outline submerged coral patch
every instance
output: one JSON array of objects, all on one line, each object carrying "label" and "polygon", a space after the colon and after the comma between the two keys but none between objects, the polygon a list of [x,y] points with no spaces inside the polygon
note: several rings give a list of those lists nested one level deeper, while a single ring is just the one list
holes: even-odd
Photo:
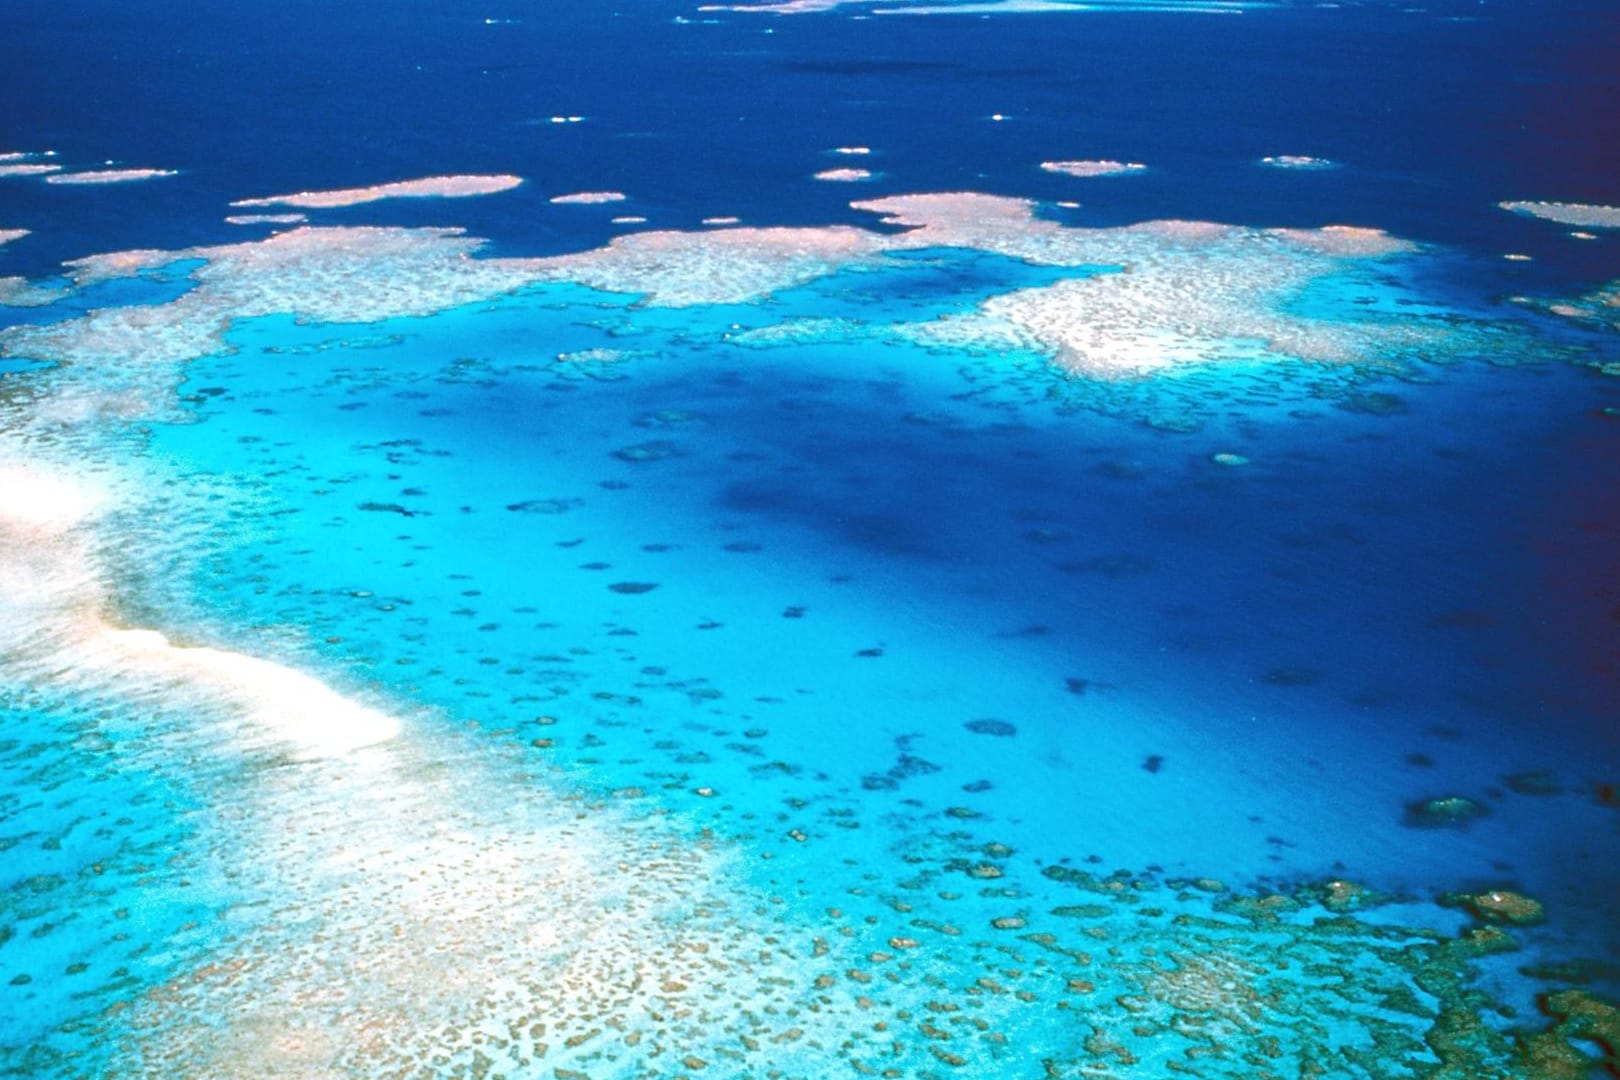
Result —
[{"label": "submerged coral patch", "polygon": [[[1616,280],[1583,295],[1570,298],[1550,299],[1522,297],[1514,298],[1516,302],[1561,318],[1571,320],[1594,328],[1620,331],[1620,280]],[[1607,361],[1598,360],[1592,365],[1606,371]]]},{"label": "submerged coral patch", "polygon": [[327,322],[363,322],[393,316],[425,314],[503,292],[536,279],[536,272],[499,261],[462,258],[480,246],[455,230],[362,228],[342,229],[300,228],[251,243],[168,252],[137,251],[79,260],[69,266],[80,286],[180,262],[201,261],[189,274],[196,286],[174,301],[154,306],[104,308],[59,324],[12,327],[0,332],[0,355],[181,361],[226,350],[223,333],[234,320],[292,311]]},{"label": "submerged coral patch", "polygon": [[906,328],[917,340],[967,347],[975,344],[1043,352],[1076,373],[1105,377],[1137,375],[1182,365],[1273,355],[1346,364],[1399,350],[1442,346],[1449,335],[1445,326],[1406,322],[1326,321],[1288,313],[1286,302],[1309,283],[1343,271],[1342,260],[1383,258],[1413,249],[1377,230],[1345,227],[1261,230],[1192,222],[1150,222],[1118,229],[1071,228],[1035,217],[1032,204],[1017,200],[958,193],[899,197],[855,204],[909,230],[899,241],[917,246],[971,247],[1046,265],[1097,268],[1093,273],[989,298],[975,313]]},{"label": "submerged coral patch", "polygon": [[1531,925],[1545,920],[1545,909],[1539,901],[1514,891],[1505,889],[1493,889],[1472,894],[1454,895],[1443,899],[1463,906],[1483,921],[1519,925]]},{"label": "submerged coral patch", "polygon": [[[853,204],[898,229],[888,234],[845,226],[814,228],[726,228],[694,232],[652,231],[624,235],[595,250],[536,259],[469,258],[481,245],[453,230],[297,228],[260,242],[169,252],[131,252],[80,260],[70,267],[79,285],[196,259],[195,288],[168,304],[149,308],[97,310],[70,322],[0,331],[0,349],[9,355],[148,355],[157,350],[177,360],[225,349],[221,334],[233,319],[289,311],[325,321],[352,322],[431,312],[548,280],[575,282],[670,307],[749,302],[841,272],[882,265],[896,255],[932,249],[968,249],[1073,272],[1052,284],[993,294],[974,310],[894,328],[894,334],[943,347],[1030,351],[1048,356],[1075,373],[1104,377],[1134,376],[1183,365],[1270,357],[1345,363],[1460,346],[1468,340],[1454,324],[1416,318],[1314,318],[1289,311],[1288,302],[1308,285],[1344,273],[1358,263],[1412,252],[1412,247],[1373,229],[1342,227],[1267,230],[1171,220],[1102,230],[1071,227],[1040,218],[1028,201],[965,192],[892,197]],[[769,325],[736,336],[739,341],[763,341],[774,331]]]},{"label": "submerged coral patch", "polygon": [[18,307],[46,306],[68,295],[68,291],[64,288],[37,284],[19,276],[0,277],[0,305]]},{"label": "submerged coral patch", "polygon": [[1489,813],[1488,807],[1473,799],[1458,795],[1446,795],[1413,802],[1408,805],[1405,821],[1410,826],[1420,828],[1465,828]]}]

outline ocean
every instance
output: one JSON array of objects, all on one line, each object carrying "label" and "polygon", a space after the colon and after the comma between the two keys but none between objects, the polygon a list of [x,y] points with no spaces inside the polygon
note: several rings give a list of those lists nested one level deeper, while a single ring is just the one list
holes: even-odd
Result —
[{"label": "ocean", "polygon": [[0,1075],[34,1077],[1583,1077],[1620,1074],[1620,500],[1619,220],[1620,24],[1612,5],[1107,2],[457,5],[120,6],[82,0],[4,10],[0,181]]}]

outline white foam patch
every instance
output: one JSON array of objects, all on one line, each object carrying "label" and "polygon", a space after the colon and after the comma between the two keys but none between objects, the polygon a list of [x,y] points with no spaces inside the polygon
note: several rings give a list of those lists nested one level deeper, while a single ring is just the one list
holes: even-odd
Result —
[{"label": "white foam patch", "polygon": [[119,670],[133,669],[148,675],[176,678],[236,707],[247,722],[272,742],[288,742],[304,756],[327,756],[343,754],[396,737],[401,729],[399,719],[345,697],[310,675],[264,659],[216,648],[176,646],[158,631],[103,626],[84,642],[82,656],[95,657]]},{"label": "white foam patch", "polygon": [[89,519],[106,501],[106,493],[81,480],[72,480],[24,465],[0,463],[0,525],[13,530],[24,530],[47,537],[63,533]]},{"label": "white foam patch", "polygon": [[[1548,299],[1515,297],[1514,302],[1538,309],[1549,314],[1583,323],[1596,328],[1620,332],[1620,280],[1616,280],[1585,294],[1571,298]],[[1588,364],[1607,374],[1620,374],[1620,364],[1600,359]]]},{"label": "white foam patch", "polygon": [[30,230],[17,228],[19,229],[0,229],[0,246],[22,238],[30,234]]}]

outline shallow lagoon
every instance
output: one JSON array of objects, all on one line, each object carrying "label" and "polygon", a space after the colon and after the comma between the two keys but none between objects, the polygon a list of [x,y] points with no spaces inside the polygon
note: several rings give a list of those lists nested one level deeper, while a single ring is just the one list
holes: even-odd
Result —
[{"label": "shallow lagoon", "polygon": [[[1040,1057],[1077,1069],[1189,1058],[1224,1076],[1276,1037],[1280,1058],[1373,1070],[1417,1052],[1427,1022],[1389,1027],[1384,1000],[1412,972],[1435,994],[1409,930],[1324,1030],[1310,988],[1283,975],[1295,950],[1348,948],[1311,921],[1366,908],[1354,955],[1376,956],[1386,923],[1471,939],[1467,913],[1431,905],[1440,893],[1511,887],[1553,906],[1514,963],[1591,959],[1613,951],[1603,911],[1614,819],[1600,770],[1615,748],[1588,720],[1598,694],[1566,660],[1504,666],[1502,650],[1533,649],[1549,597],[1523,580],[1551,569],[1496,506],[1531,499],[1568,514],[1540,480],[1572,441],[1612,440],[1612,422],[1589,404],[1608,384],[1557,347],[1507,368],[1491,353],[1379,371],[1264,359],[1179,369],[1146,382],[1078,380],[1036,354],[917,343],[904,331],[1058,273],[997,256],[938,250],[820,279],[751,303],[660,308],[570,285],[545,285],[434,315],[347,326],[261,316],[227,330],[228,354],[191,360],[161,422],[111,439],[140,452],[145,491],[114,517],[111,597],[134,623],[311,670],[403,718],[399,738],[337,755],[219,742],[233,721],[182,703],[156,783],[190,791],[207,824],[169,800],[146,828],[171,831],[186,870],[139,880],[160,898],[139,968],[117,967],[101,994],[181,976],[138,1002],[115,1069],[336,1066],[339,1072],[471,1060],[538,990],[518,974],[541,962],[568,963],[563,1062],[654,1075],[664,1066],[640,1041],[661,1031],[696,1059],[798,1029],[804,1076],[834,1060],[997,1070]],[[773,942],[756,965],[719,960],[704,1000],[760,999],[734,1026],[660,1029],[673,990],[639,998],[639,963]],[[1524,1011],[1537,986],[1465,943],[1437,968]],[[808,1021],[841,1031],[875,1008],[934,1043],[830,1044]],[[12,954],[18,970],[71,953],[99,959],[106,942],[67,945],[46,917],[19,912],[52,948]],[[1348,279],[1340,286],[1392,312],[1409,293],[1399,277]],[[1263,970],[1284,981],[1255,1000],[1205,1001],[1206,983],[1244,985]],[[481,997],[469,958],[505,943],[510,955]],[[87,1027],[94,1062],[124,1021],[118,1010]],[[1325,284],[1297,302],[1320,318],[1347,308]],[[985,1011],[963,1032],[916,1018],[965,1007]],[[445,1010],[458,1017],[438,1045],[406,1034]],[[264,1012],[270,1027],[196,1026],[247,1007]],[[545,1037],[499,1041],[521,1075]],[[356,957],[322,978],[335,922]],[[81,1006],[29,990],[31,1010],[65,1017]],[[1262,896],[1305,906],[1297,919],[1243,906]],[[565,880],[570,909],[531,909]],[[314,1034],[329,1022],[358,1026],[336,1044]],[[403,912],[391,938],[373,940],[389,911]],[[1545,409],[1580,425],[1550,436]],[[620,1033],[599,1046],[592,1018]],[[98,380],[90,353],[75,378]]]},{"label": "shallow lagoon", "polygon": [[[845,197],[964,186],[1086,203],[1038,206],[1039,219],[1082,225],[1173,215],[1304,226],[1345,219],[1453,244],[1292,277],[1240,255],[1304,244],[1247,233],[1213,256],[1200,226],[1098,237],[1099,260],[1005,217],[942,235],[989,251],[834,234],[676,233],[553,264],[456,262],[458,240],[256,265],[251,248],[179,251],[186,243],[252,240],[276,226],[215,226],[229,200],[463,170],[526,171],[507,112],[575,112],[543,94],[500,97],[491,160],[333,168],[313,142],[272,169],[203,165],[179,128],[130,157],[185,171],[151,185],[59,195],[12,177],[6,266],[63,288],[53,260],[144,242],[178,250],[49,301],[5,309],[5,593],[0,1066],[17,1075],[1023,1075],[1588,1075],[1612,1040],[1615,940],[1613,464],[1618,461],[1613,337],[1541,309],[1600,284],[1608,248],[1494,209],[1499,198],[1598,198],[1585,157],[1510,168],[1527,134],[1495,146],[1515,189],[1434,164],[1414,200],[1407,142],[1463,105],[1431,100],[1376,151],[1362,132],[1301,139],[1310,112],[1265,116],[1212,167],[1209,116],[1178,136],[1105,93],[1077,136],[1052,109],[1069,84],[966,57],[964,30],[731,15],[650,32],[718,36],[742,69],[781,80],[754,102],[792,134],[755,162],[779,187],[715,185],[736,155],[667,155],[689,114],[643,140],[618,105],[559,126],[591,153],[545,144],[546,175],[488,199],[387,201],[330,221],[463,223],[498,237],[498,254],[589,252],[620,213],[669,229],[740,209],[750,225],[873,226]],[[1072,374],[1062,307],[999,304],[1055,287],[1117,331],[1100,339],[1138,358],[1206,350],[1221,361],[1110,379]],[[1211,30],[1251,58],[1328,15],[1276,11],[1254,31]],[[1037,163],[1097,153],[1151,162],[1127,178],[1043,177]],[[876,177],[856,188],[814,182],[834,146],[868,143]],[[944,79],[935,112],[961,111],[972,138],[915,122],[915,87]],[[1289,361],[1270,335],[1356,348],[1355,364]],[[1057,55],[1066,31],[1016,19],[986,31]],[[562,192],[627,189],[629,206],[537,208]],[[1106,40],[1167,39],[1164,25],[1098,15]],[[1298,149],[1328,155],[1334,170],[1264,170],[1257,160]],[[818,78],[841,85],[825,116],[788,91]],[[1486,32],[1431,20],[1413,48]],[[996,119],[965,104],[992,83],[1010,101]],[[834,60],[869,33],[888,58]],[[1385,72],[1362,88],[1371,101],[1411,76]],[[1152,303],[1121,321],[1116,284]],[[1329,97],[1338,77],[1320,70],[1301,84]],[[1346,14],[1359,35],[1392,15]],[[1504,243],[1538,259],[1502,264]]]}]

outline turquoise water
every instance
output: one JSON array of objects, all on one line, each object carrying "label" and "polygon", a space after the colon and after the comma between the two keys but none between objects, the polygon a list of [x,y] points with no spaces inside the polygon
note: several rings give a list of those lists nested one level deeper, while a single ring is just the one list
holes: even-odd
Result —
[{"label": "turquoise water", "polygon": [[[1612,234],[1503,212],[1501,199],[1614,203],[1612,19],[1602,5],[1318,8],[1260,3],[1220,17],[1174,2],[928,19],[861,2],[790,15],[659,5],[461,13],[424,0],[383,23],[361,10],[130,11],[79,1],[0,13],[11,112],[0,128],[0,1076],[32,1077],[1404,1077],[1583,1079],[1620,1072],[1620,795],[1620,437]],[[303,207],[311,222],[225,223],[235,200],[448,175],[512,173],[524,182],[497,194]],[[17,166],[172,168],[173,175],[109,185],[54,184]],[[1088,180],[1041,162],[1120,159],[1146,168]],[[1304,171],[1259,164],[1292,153],[1333,163]],[[623,189],[624,200],[582,205],[555,196]],[[870,171],[853,184],[815,178],[842,165]]]},{"label": "turquoise water", "polygon": [[[942,249],[736,303],[664,308],[566,283],[532,286],[431,315],[343,325],[277,314],[232,322],[220,351],[171,369],[174,397],[146,422],[66,443],[139,460],[139,481],[93,535],[111,605],[128,624],[287,665],[398,718],[399,734],[368,746],[279,739],[139,665],[80,682],[27,664],[11,690],[17,854],[5,951],[14,1071],[69,1075],[282,1069],[296,1075],[477,1072],[672,1075],[701,1067],[819,1076],[836,1067],[1016,1074],[1043,1060],[1062,1075],[1181,1067],[1220,1076],[1321,1062],[1331,1075],[1415,1075],[1438,1065],[1435,1018],[1469,1007],[1473,1060],[1509,1069],[1505,1032],[1534,1030],[1538,983],[1518,970],[1613,954],[1605,903],[1615,819],[1593,767],[1615,749],[1568,657],[1536,654],[1547,590],[1504,502],[1560,505],[1541,480],[1573,441],[1614,438],[1584,343],[1527,339],[1519,319],[1490,321],[1415,295],[1400,272],[1320,282],[1291,303],[1316,319],[1434,320],[1469,329],[1460,351],[1380,369],[1269,360],[1189,367],[1142,382],[1077,379],[1034,352],[925,344],[905,329],[1077,273]],[[1534,895],[1555,917],[1513,933],[1512,961],[1440,895],[1496,888]],[[130,371],[87,358],[28,375],[40,392],[128,400]],[[1448,795],[1468,798],[1482,816],[1454,822],[1413,809]]]}]

